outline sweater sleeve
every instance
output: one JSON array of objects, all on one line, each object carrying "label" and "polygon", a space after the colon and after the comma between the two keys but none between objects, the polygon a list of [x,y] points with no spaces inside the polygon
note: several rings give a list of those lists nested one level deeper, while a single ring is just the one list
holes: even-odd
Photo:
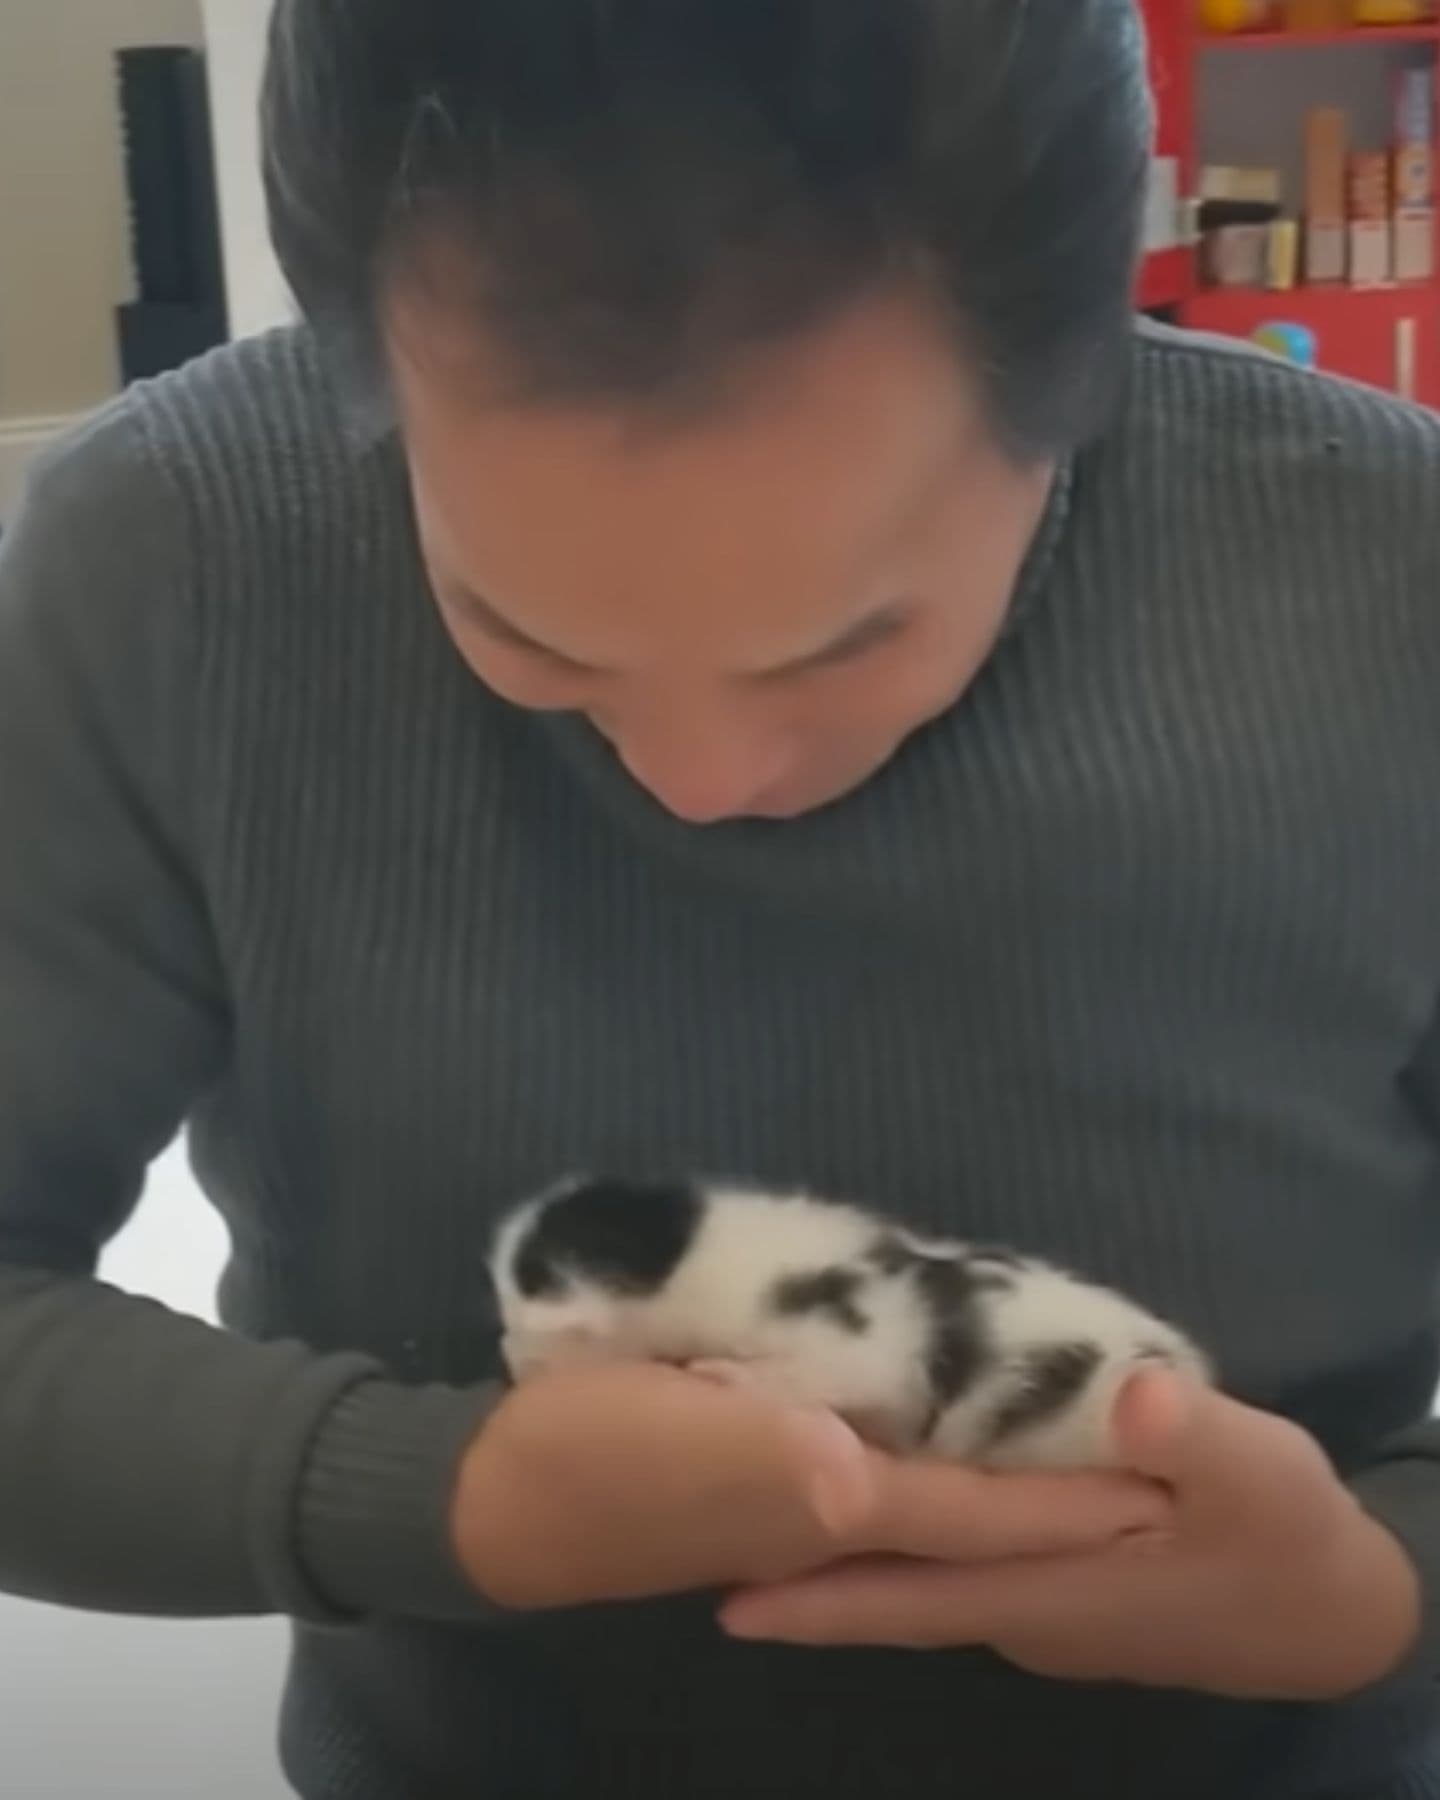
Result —
[{"label": "sweater sleeve", "polygon": [[[1424,1607],[1422,1634],[1408,1673],[1431,1682],[1440,1680],[1440,1416],[1418,1423],[1388,1440],[1350,1484],[1364,1505],[1403,1545],[1421,1576]],[[1440,1017],[1438,1013],[1401,1081],[1401,1094],[1440,1153]],[[1425,593],[1434,592],[1430,570],[1426,570]]]},{"label": "sweater sleeve", "polygon": [[1399,1539],[1420,1574],[1423,1600],[1422,1631],[1406,1673],[1429,1682],[1440,1680],[1440,1420],[1424,1424],[1390,1442],[1373,1465],[1352,1482],[1352,1487],[1367,1510]]},{"label": "sweater sleeve", "polygon": [[136,1206],[147,1168],[225,1065],[230,1035],[225,984],[191,850],[188,737],[196,722],[187,527],[130,402],[120,402],[45,462],[0,552],[0,1590],[87,1609],[182,1617],[284,1612],[325,1620],[381,1612],[461,1619],[481,1609],[452,1553],[447,1512],[460,1455],[492,1402],[487,1392],[404,1387],[362,1355],[317,1355],[298,1343],[253,1344],[99,1283],[98,1255]]}]

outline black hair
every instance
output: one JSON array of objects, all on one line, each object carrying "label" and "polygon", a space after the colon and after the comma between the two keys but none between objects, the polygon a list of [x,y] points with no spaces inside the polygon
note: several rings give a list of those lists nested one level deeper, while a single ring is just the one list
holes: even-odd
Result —
[{"label": "black hair", "polygon": [[384,391],[382,301],[396,281],[419,274],[431,243],[463,250],[463,295],[520,380],[516,398],[657,401],[724,369],[740,349],[795,333],[890,280],[917,277],[944,310],[983,378],[996,431],[1020,455],[1069,450],[1097,430],[1117,393],[1125,360],[1153,125],[1135,0],[277,0],[264,93],[265,170],[273,237],[293,294],[324,342]]}]

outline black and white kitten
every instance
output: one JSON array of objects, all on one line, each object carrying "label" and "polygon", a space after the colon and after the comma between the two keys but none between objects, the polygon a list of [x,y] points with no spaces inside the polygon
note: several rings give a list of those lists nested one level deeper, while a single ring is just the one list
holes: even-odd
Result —
[{"label": "black and white kitten", "polygon": [[1138,1367],[1159,1363],[1209,1381],[1208,1361],[1186,1336],[1117,1293],[1010,1250],[923,1239],[859,1209],[811,1197],[700,1181],[667,1183],[587,1178],[572,1180],[524,1204],[500,1229],[493,1263],[509,1367],[516,1378],[565,1363],[639,1359],[687,1366],[717,1379],[747,1379],[791,1403],[828,1408],[850,1421],[863,1437],[895,1451],[1000,1469],[1104,1467],[1114,1461],[1109,1422],[1117,1392]]}]

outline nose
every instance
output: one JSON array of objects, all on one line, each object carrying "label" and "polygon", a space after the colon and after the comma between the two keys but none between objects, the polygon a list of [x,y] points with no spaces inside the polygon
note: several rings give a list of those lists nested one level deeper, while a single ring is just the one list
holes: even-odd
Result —
[{"label": "nose", "polygon": [[689,719],[664,730],[622,732],[615,744],[628,773],[673,815],[686,823],[704,825],[741,817],[755,810],[783,773],[786,757],[783,748],[772,740],[762,739],[737,721],[720,719],[709,723]]}]

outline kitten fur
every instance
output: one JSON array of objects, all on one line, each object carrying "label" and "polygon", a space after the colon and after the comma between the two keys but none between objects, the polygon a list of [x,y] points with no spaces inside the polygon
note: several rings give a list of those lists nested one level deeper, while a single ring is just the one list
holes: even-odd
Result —
[{"label": "kitten fur", "polygon": [[1208,1361],[1183,1333],[1118,1294],[1006,1249],[923,1239],[858,1208],[809,1196],[699,1181],[655,1182],[586,1177],[569,1181],[522,1205],[500,1228],[492,1266],[504,1332],[503,1351],[515,1379],[564,1364],[646,1360],[691,1367],[716,1377],[749,1380],[786,1401],[838,1412],[869,1440],[895,1451],[998,1469],[1106,1467],[1115,1462],[1109,1426],[1116,1393],[1138,1366],[1161,1364],[1209,1381]]}]

